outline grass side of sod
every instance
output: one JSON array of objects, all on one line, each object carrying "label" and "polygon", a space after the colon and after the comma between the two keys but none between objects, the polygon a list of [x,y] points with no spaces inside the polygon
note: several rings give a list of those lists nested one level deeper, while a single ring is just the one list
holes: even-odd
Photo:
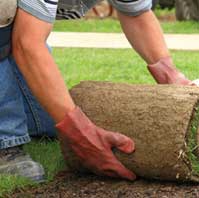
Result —
[{"label": "grass side of sod", "polygon": [[[113,82],[122,82],[138,84],[155,84],[155,82],[152,78],[147,70],[145,62],[133,51],[130,49],[87,49],[69,48],[65,49],[59,48],[61,49],[54,49],[53,54],[62,73],[65,81],[69,88],[84,80],[112,81]],[[46,173],[47,181],[52,180],[53,176],[60,170],[65,169],[63,160],[57,140],[47,140],[43,138],[39,140],[34,140],[30,143],[24,146],[24,148],[33,158],[44,166]],[[193,79],[199,78],[199,52],[179,51],[173,51],[172,55],[177,66],[188,78]],[[33,183],[23,178],[12,176],[0,175],[0,197],[3,197],[3,194],[10,192],[17,187],[23,187],[29,185],[33,185]]]},{"label": "grass side of sod", "polygon": [[193,170],[193,174],[197,176],[199,175],[199,160],[197,156],[196,150],[198,149],[197,138],[198,127],[199,117],[199,102],[194,109],[195,109],[195,111],[193,115],[191,116],[193,116],[192,120],[190,124],[189,132],[188,143],[188,156],[191,161],[191,163]]}]

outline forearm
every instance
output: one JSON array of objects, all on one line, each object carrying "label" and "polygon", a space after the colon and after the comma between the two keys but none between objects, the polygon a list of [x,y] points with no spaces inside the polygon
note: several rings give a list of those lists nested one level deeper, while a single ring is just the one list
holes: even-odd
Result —
[{"label": "forearm", "polygon": [[13,53],[16,61],[23,75],[31,90],[41,104],[46,110],[53,118],[57,122],[61,121],[65,115],[67,111],[74,109],[74,104],[68,92],[67,88],[61,75],[54,61],[45,44],[45,43],[32,41],[31,43],[22,40],[22,41],[19,40],[14,42],[13,49]]},{"label": "forearm", "polygon": [[136,17],[127,16],[121,13],[118,13],[118,15],[121,25],[126,36],[130,43],[133,47],[148,64],[151,64],[157,62],[160,58],[169,56],[169,52],[165,43],[165,42],[161,28],[158,21],[157,20],[152,11],[148,11]]}]

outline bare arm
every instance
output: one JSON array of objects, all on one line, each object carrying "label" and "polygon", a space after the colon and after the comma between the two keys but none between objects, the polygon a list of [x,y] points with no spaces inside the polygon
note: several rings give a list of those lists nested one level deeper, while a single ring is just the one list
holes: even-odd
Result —
[{"label": "bare arm", "polygon": [[120,177],[132,180],[136,178],[136,175],[122,165],[113,154],[111,148],[115,147],[126,153],[130,153],[134,151],[134,142],[129,138],[120,134],[107,131],[95,126],[79,108],[75,106],[70,96],[59,71],[45,44],[47,38],[52,28],[52,25],[45,22],[43,22],[21,10],[19,10],[16,17],[13,34],[13,53],[17,63],[27,82],[30,88],[39,101],[57,123],[56,126],[59,132],[58,134],[64,156],[67,156],[66,148],[70,146],[71,148],[84,165],[96,173],[116,177]]},{"label": "bare arm", "polygon": [[75,108],[75,106],[70,96],[66,86],[57,66],[54,61],[46,46],[46,40],[52,28],[52,24],[47,23],[36,18],[27,13],[20,9],[19,9],[16,16],[13,33],[13,54],[16,61],[25,79],[33,93],[37,98],[41,104],[57,123],[62,120],[67,112]]},{"label": "bare arm", "polygon": [[125,15],[122,13],[118,12],[118,15],[121,25],[126,36],[132,46],[140,55],[144,59],[148,65],[148,68],[152,76],[153,76],[157,83],[164,84],[171,84],[190,85],[194,85],[199,86],[198,80],[193,82],[188,79],[179,71],[177,69],[173,63],[164,39],[162,30],[158,21],[152,11],[148,11],[135,17]]},{"label": "bare arm", "polygon": [[169,56],[169,53],[166,45],[164,40],[162,31],[158,21],[157,20],[152,11],[148,11],[136,17],[134,17],[125,15],[119,12],[118,13],[119,19],[124,32],[126,36],[130,43],[134,48],[142,57],[145,61],[149,64],[155,63],[163,57],[165,57]]}]

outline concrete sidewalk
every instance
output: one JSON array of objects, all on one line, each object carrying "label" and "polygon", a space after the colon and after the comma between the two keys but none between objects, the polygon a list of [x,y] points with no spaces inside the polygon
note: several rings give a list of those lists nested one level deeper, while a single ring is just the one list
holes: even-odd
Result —
[{"label": "concrete sidewalk", "polygon": [[[56,47],[70,47],[91,48],[131,48],[131,47],[125,37],[124,34],[118,33],[90,33],[68,32],[52,32],[48,40],[48,42],[51,46]],[[199,34],[192,34],[188,35],[182,34],[165,34],[165,39],[169,49],[180,50],[199,50]]]}]

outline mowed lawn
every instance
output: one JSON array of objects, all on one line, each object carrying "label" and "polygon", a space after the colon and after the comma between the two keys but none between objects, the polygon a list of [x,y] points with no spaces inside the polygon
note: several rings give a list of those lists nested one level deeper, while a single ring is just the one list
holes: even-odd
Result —
[{"label": "mowed lawn", "polygon": [[[122,82],[134,84],[156,84],[147,70],[146,65],[142,59],[133,51],[130,49],[86,49],[68,48],[66,49],[54,49],[53,54],[67,84],[69,88],[77,84],[81,81],[86,80],[109,81],[118,82]],[[57,140],[51,140],[47,138],[40,138],[42,139],[35,140],[25,146],[24,149],[31,154],[33,158],[43,164],[46,171],[47,181],[52,180],[54,175],[59,171],[66,168],[64,164]],[[191,79],[199,78],[199,52],[172,51],[173,58],[178,68],[185,73],[185,75]],[[10,192],[17,187],[23,187],[29,185],[37,185],[24,179],[12,176],[0,175],[0,197],[3,197],[3,194]]]},{"label": "mowed lawn", "polygon": [[[79,20],[59,20],[55,22],[54,26],[53,31],[66,32],[105,32],[109,33],[110,32],[121,33],[122,31],[119,21],[117,19],[109,17],[110,18],[99,19],[98,17],[94,18],[92,18],[86,17],[88,18],[83,18]],[[198,21],[176,21],[175,18],[175,9],[162,9],[158,8],[154,10],[154,12],[158,19],[160,19],[160,23],[164,33],[185,34],[198,34],[199,32],[199,25]]]},{"label": "mowed lawn", "polygon": [[[66,32],[107,32],[107,33],[111,32],[120,33],[122,32],[121,27],[119,21],[115,19],[108,18],[103,20],[95,19],[90,19],[70,20],[68,21],[64,20],[56,21],[53,31]],[[183,22],[178,21],[175,21],[171,22],[162,22],[160,23],[164,33],[187,34],[198,34],[199,32],[199,22],[191,21],[181,21]]]},{"label": "mowed lawn", "polygon": [[[83,18],[79,20],[66,20],[56,21],[54,27],[53,31],[74,32],[113,32],[118,33],[122,32],[120,24],[118,20],[113,18],[109,18],[101,19],[97,18],[91,18],[87,19]],[[160,19],[160,23],[164,33],[189,34],[195,34],[199,33],[199,23],[195,21],[176,21],[175,18],[175,9],[167,10],[169,9],[161,9],[157,8],[154,12],[156,16]]]}]

